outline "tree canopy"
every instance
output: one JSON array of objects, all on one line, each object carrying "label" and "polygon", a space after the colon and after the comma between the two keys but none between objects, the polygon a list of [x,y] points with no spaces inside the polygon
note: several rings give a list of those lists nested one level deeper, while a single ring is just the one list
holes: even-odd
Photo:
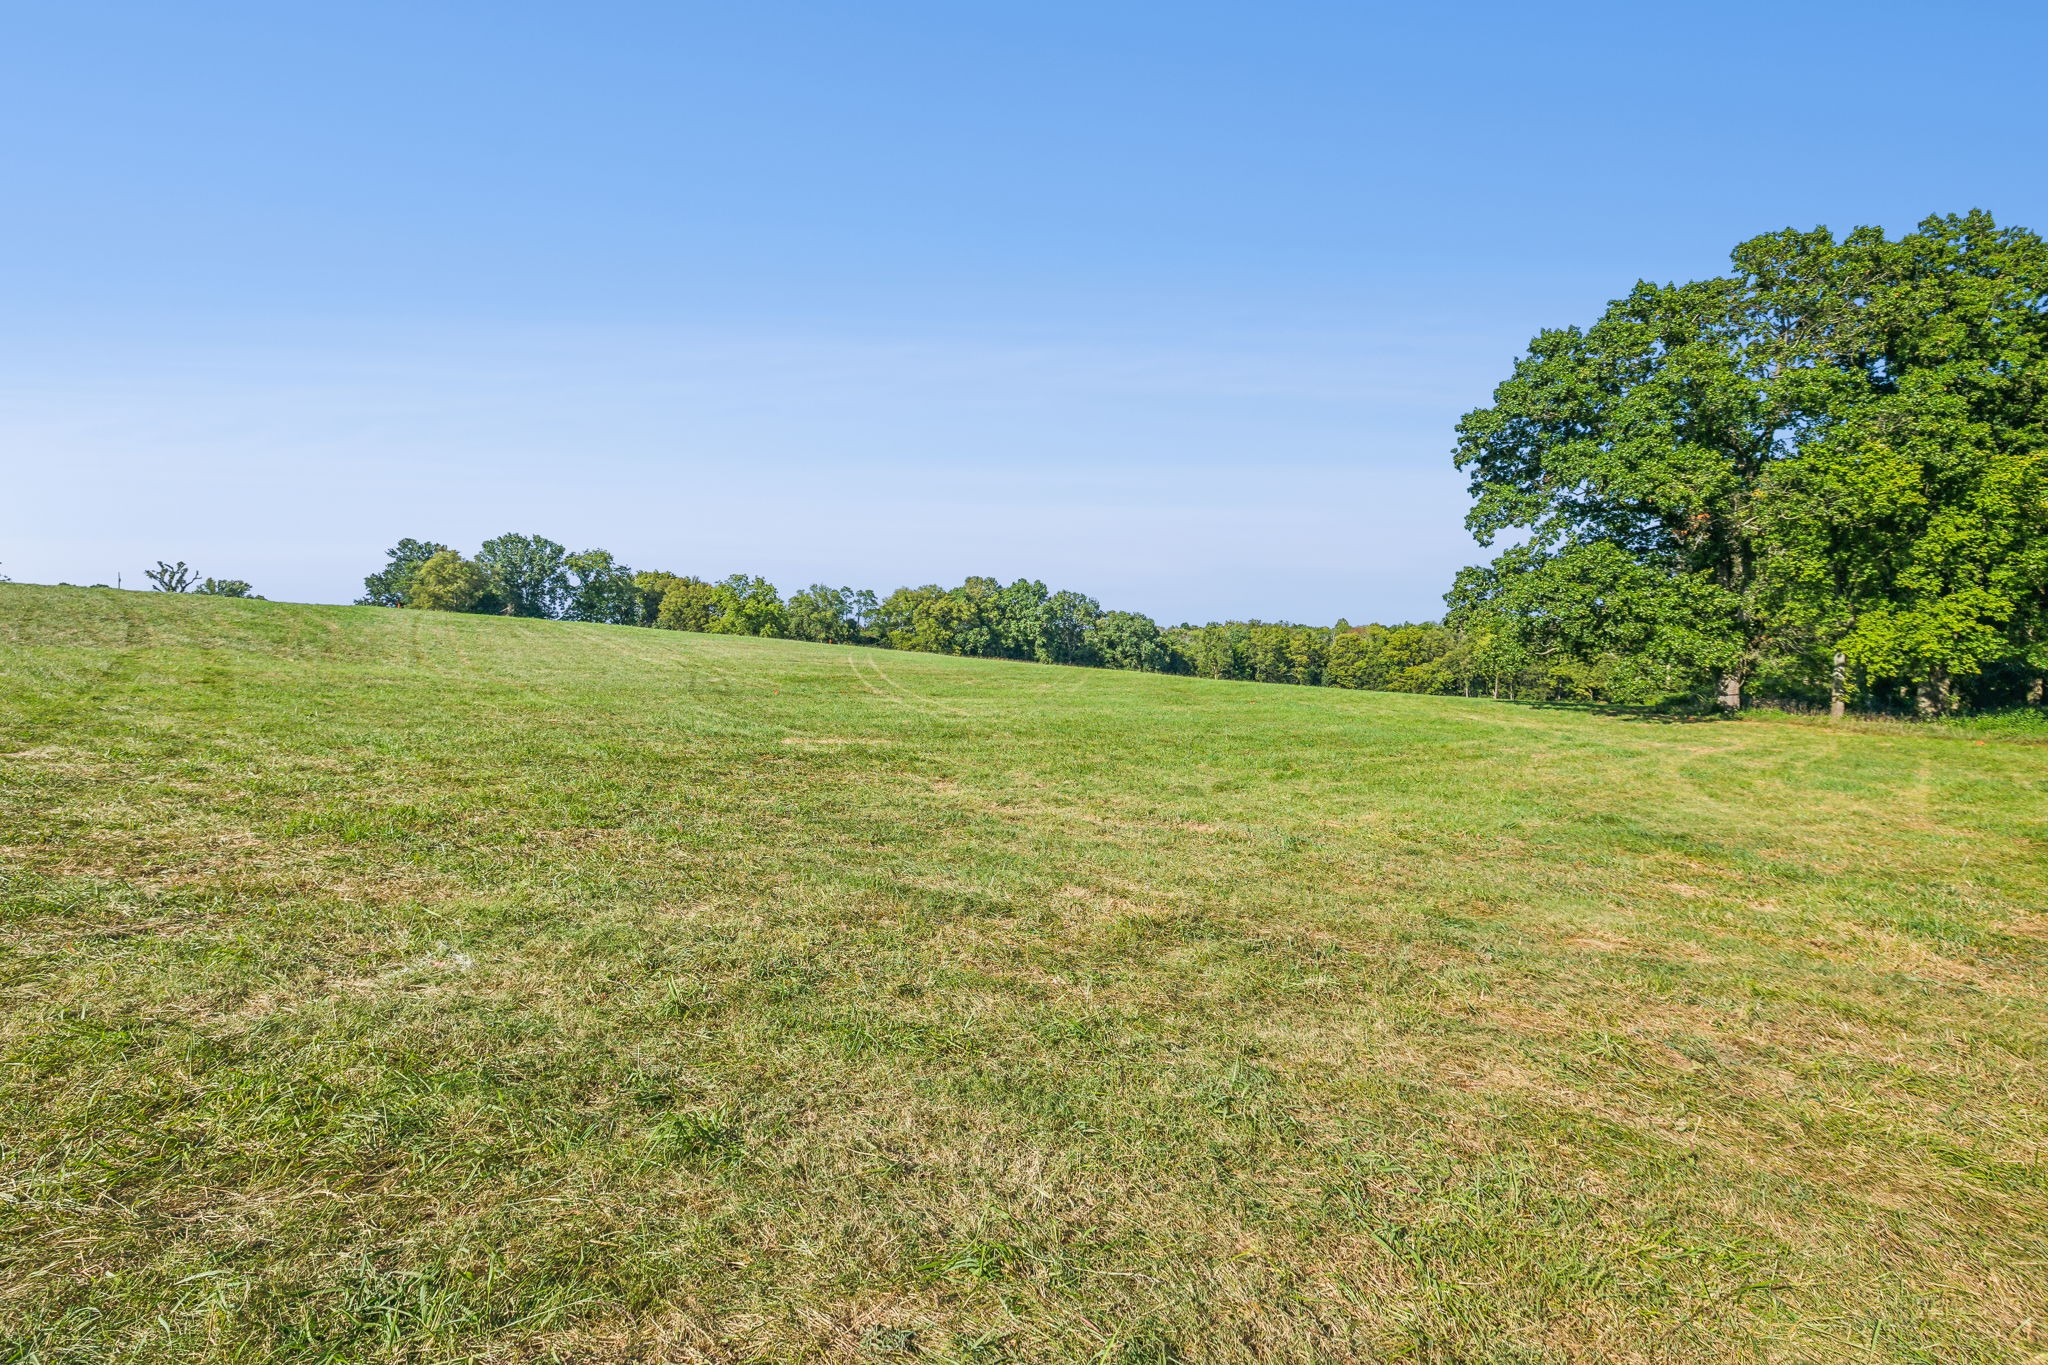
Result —
[{"label": "tree canopy", "polygon": [[1520,543],[1460,577],[1448,598],[1453,619],[1525,654],[1607,665],[1618,696],[1639,700],[1712,686],[1728,705],[1755,679],[1787,693],[1912,695],[1925,711],[1951,709],[1965,679],[1989,700],[2041,670],[2048,599],[2048,478],[2044,478],[2044,397],[2048,397],[2048,251],[2039,237],[1977,213],[1931,219],[1894,241],[1876,229],[1772,233],[1737,247],[1728,276],[1681,285],[1639,284],[1590,326],[1542,331],[1487,405],[1460,422],[1456,457],[1475,499],[1467,524],[1484,544],[1511,532]]},{"label": "tree canopy", "polygon": [[566,589],[562,596],[562,613],[567,619],[607,624],[636,625],[641,623],[644,610],[642,590],[632,570],[617,562],[609,551],[594,549],[566,555],[562,561],[566,579]]},{"label": "tree canopy", "polygon": [[548,618],[559,617],[569,604],[571,589],[567,568],[568,554],[562,545],[542,537],[508,533],[483,542],[475,558],[506,615]]},{"label": "tree canopy", "polygon": [[415,609],[460,612],[476,611],[485,607],[489,600],[489,580],[482,568],[454,551],[445,549],[436,552],[416,568],[409,578],[406,605]]},{"label": "tree canopy", "polygon": [[387,554],[387,566],[364,579],[365,595],[357,600],[357,604],[393,607],[406,607],[413,577],[420,567],[435,555],[449,548],[437,542],[403,538]]}]

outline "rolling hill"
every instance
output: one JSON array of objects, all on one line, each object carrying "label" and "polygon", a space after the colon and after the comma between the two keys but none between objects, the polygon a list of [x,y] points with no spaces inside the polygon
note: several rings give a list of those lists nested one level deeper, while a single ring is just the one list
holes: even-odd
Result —
[{"label": "rolling hill", "polygon": [[8,585],[0,600],[0,1360],[321,1360],[1604,1361],[2029,1359],[2048,1340],[2048,747],[1944,730],[1755,718],[1687,722],[1479,701],[1238,684],[613,627]]}]

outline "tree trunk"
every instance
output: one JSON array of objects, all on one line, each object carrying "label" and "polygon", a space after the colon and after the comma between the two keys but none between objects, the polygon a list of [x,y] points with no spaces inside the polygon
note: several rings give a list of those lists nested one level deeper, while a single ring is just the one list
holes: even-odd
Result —
[{"label": "tree trunk", "polygon": [[1831,679],[1830,719],[1840,720],[1844,717],[1846,709],[1846,656],[1838,650],[1833,656]]},{"label": "tree trunk", "polygon": [[1919,683],[1916,689],[1916,710],[1923,719],[1932,719],[1948,714],[1951,708],[1951,700],[1949,678],[1945,668],[1937,666],[1930,670],[1929,675]]},{"label": "tree trunk", "polygon": [[2040,676],[2036,676],[2029,680],[2026,695],[2026,701],[2028,705],[2038,707],[2044,704],[2044,695],[2044,679]]},{"label": "tree trunk", "polygon": [[1742,680],[1740,675],[1733,673],[1726,673],[1721,676],[1719,685],[1718,702],[1721,707],[1732,712],[1740,710],[1741,704]]}]

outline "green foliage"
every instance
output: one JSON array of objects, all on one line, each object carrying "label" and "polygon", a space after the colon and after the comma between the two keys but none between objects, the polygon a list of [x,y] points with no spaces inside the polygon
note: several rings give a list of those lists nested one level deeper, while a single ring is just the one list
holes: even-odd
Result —
[{"label": "green foliage", "polygon": [[[1612,541],[1571,542],[1552,554],[1527,545],[1506,552],[1491,565],[1463,571],[1448,597],[1452,630],[1514,642],[1513,656],[1546,671],[1570,664],[1576,677],[1588,665],[1601,669],[1603,698],[1628,702],[1656,702],[1688,694],[1705,674],[1735,668],[1740,661],[1735,603],[1705,570],[1682,574],[1661,572],[1634,559]],[[1562,678],[1551,670],[1553,690]]]},{"label": "green foliage", "polygon": [[632,581],[640,596],[639,622],[651,626],[656,624],[664,598],[669,589],[686,581],[680,576],[663,571],[641,571],[633,574]]},{"label": "green foliage", "polygon": [[492,605],[491,583],[482,567],[451,550],[440,550],[413,571],[407,587],[407,606],[415,609],[454,612],[489,611]]},{"label": "green foliage", "polygon": [[636,625],[641,623],[644,611],[642,587],[631,570],[618,562],[607,550],[593,549],[566,556],[563,561],[567,582],[563,612],[566,619],[614,625]]},{"label": "green foliage", "polygon": [[1281,624],[1253,624],[1246,637],[1246,658],[1252,681],[1318,686],[1323,680],[1323,669],[1327,659],[1328,631]]},{"label": "green foliage", "polygon": [[1094,624],[1092,642],[1099,663],[1107,668],[1154,672],[1175,672],[1176,657],[1159,626],[1150,618],[1138,613],[1123,611],[1103,612]]},{"label": "green foliage", "polygon": [[1083,594],[1063,590],[1049,595],[1038,617],[1035,656],[1040,663],[1071,664],[1092,664],[1098,662],[1093,639],[1094,628],[1102,610],[1096,600]]},{"label": "green foliage", "polygon": [[664,629],[704,632],[709,630],[718,608],[719,594],[715,586],[695,577],[676,578],[666,586],[656,616],[655,625]]},{"label": "green foliage", "polygon": [[1328,641],[1323,679],[1326,685],[1358,689],[1431,693],[1472,693],[1476,681],[1484,681],[1485,667],[1480,658],[1483,641],[1466,631],[1431,622],[1386,626],[1374,624],[1353,628],[1341,624]]},{"label": "green foliage", "polygon": [[788,634],[787,615],[779,594],[773,584],[757,576],[733,574],[713,586],[711,618],[705,629],[712,633],[745,635],[778,638]]},{"label": "green foliage", "polygon": [[154,569],[145,571],[145,577],[151,584],[154,591],[169,593],[186,593],[195,586],[196,576],[182,560],[174,565],[158,560]]},{"label": "green foliage", "polygon": [[986,606],[998,656],[1006,658],[1038,659],[1051,595],[1044,581],[1021,578],[987,595]]},{"label": "green foliage", "polygon": [[896,649],[977,657],[1033,657],[1041,622],[1045,595],[1043,586],[1020,582],[1005,590],[992,578],[972,577],[951,591],[935,584],[897,590],[879,603],[871,624],[877,642]]},{"label": "green foliage", "polygon": [[1324,680],[1326,685],[1355,689],[1379,688],[1385,680],[1380,651],[1374,649],[1366,633],[1350,628],[1346,622],[1340,621],[1329,642],[1326,659]]},{"label": "green foliage", "polygon": [[1167,643],[1187,671],[1199,677],[1215,679],[1242,679],[1250,677],[1247,668],[1249,623],[1231,622],[1196,627],[1184,624],[1167,632]]},{"label": "green foliage", "polygon": [[[872,591],[816,583],[784,600],[765,578],[736,573],[716,583],[662,571],[631,572],[602,549],[560,556],[560,591],[528,592],[528,603],[553,596],[566,618],[680,630],[875,646],[908,652],[1010,659],[1236,679],[1414,690],[1453,690],[1470,684],[1467,673],[1417,667],[1375,645],[1388,631],[1375,625],[1362,632],[1256,622],[1164,629],[1142,613],[1103,610],[1094,598],[1072,591],[1051,591],[1043,581],[975,576],[950,589],[934,584],[899,589],[880,600]],[[503,611],[501,582],[519,577],[509,568],[477,585],[454,554],[431,575],[430,601],[443,610]],[[500,564],[535,566],[544,582],[559,546],[537,537],[502,537],[487,548]],[[427,542],[405,541],[392,552],[393,566],[374,577],[388,594],[409,594],[422,567],[407,558]],[[1436,642],[1439,627],[1398,627]]]},{"label": "green foliage", "polygon": [[2000,668],[2033,678],[2048,670],[2041,627],[2048,582],[2048,441],[1995,441],[1989,424],[1970,420],[1958,377],[1947,376],[1876,400],[1777,470],[1759,513],[1772,549],[1762,575],[1790,649],[1804,648],[1816,664],[1833,651],[1860,670],[1866,690],[1882,695],[1911,687],[1922,710],[1945,713],[1956,705],[1955,684]]},{"label": "green foliage", "polygon": [[216,596],[260,599],[252,590],[252,585],[244,580],[208,578],[192,590],[198,594]]},{"label": "green foliage", "polygon": [[789,638],[823,643],[846,644],[860,640],[864,607],[872,614],[873,594],[859,592],[847,587],[834,588],[824,584],[814,584],[788,598],[785,611],[786,632]]},{"label": "green foliage", "polygon": [[976,576],[949,590],[936,584],[901,588],[875,604],[872,594],[854,594],[855,601],[869,604],[852,618],[864,626],[853,638],[899,650],[976,657],[1004,658],[1152,671],[1179,671],[1180,660],[1168,636],[1150,618],[1131,612],[1104,612],[1095,599],[1076,592],[1050,592],[1042,581],[1021,579],[1002,586],[995,578]]},{"label": "green foliage", "polygon": [[1924,709],[1948,710],[1958,680],[1979,679],[1977,699],[1995,705],[2029,672],[2038,677],[2048,611],[2048,531],[2042,462],[2048,440],[2048,245],[1974,213],[1930,220],[1894,242],[1875,229],[1773,233],[1740,245],[1729,276],[1680,286],[1640,284],[1591,326],[1541,332],[1490,403],[1460,422],[1456,463],[1471,477],[1471,529],[1485,542],[1512,530],[1526,539],[1485,568],[1463,574],[1448,598],[1455,621],[1509,642],[1537,667],[1561,660],[1600,673],[1605,694],[1625,699],[1701,691],[1715,678],[1731,703],[1747,678],[1769,678],[1776,689],[1843,693],[1845,667],[1861,670],[1865,695],[1882,700],[1916,693]]},{"label": "green foliage", "polygon": [[404,538],[387,552],[387,567],[364,578],[365,595],[357,600],[357,605],[407,607],[411,581],[420,566],[449,547],[436,542]]},{"label": "green foliage", "polygon": [[482,570],[503,614],[515,616],[549,618],[560,617],[568,602],[570,586],[566,569],[567,553],[562,545],[542,537],[508,533],[482,543],[475,562]]},{"label": "green foliage", "polygon": [[1166,635],[1172,667],[1160,671],[1187,671],[1201,677],[1307,685],[1324,684],[1333,633],[1330,629],[1282,623],[1251,621],[1177,627]]},{"label": "green foliage", "polygon": [[880,601],[871,625],[877,643],[889,648],[930,653],[957,653],[949,619],[955,614],[940,605],[946,596],[945,590],[935,584],[899,588]]}]

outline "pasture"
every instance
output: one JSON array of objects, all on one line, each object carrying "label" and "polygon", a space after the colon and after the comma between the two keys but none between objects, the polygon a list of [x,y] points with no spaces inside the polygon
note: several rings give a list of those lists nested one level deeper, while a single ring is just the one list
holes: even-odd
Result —
[{"label": "pasture", "polygon": [[1748,718],[1686,721],[1457,699],[1231,683],[617,627],[0,584],[0,1361],[2006,1361],[2048,1350],[2048,745],[1962,730]]}]

